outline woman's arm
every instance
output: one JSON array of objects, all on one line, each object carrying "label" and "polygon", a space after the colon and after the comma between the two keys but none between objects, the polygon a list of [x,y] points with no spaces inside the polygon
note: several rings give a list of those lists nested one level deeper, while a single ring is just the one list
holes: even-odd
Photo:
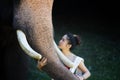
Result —
[{"label": "woman's arm", "polygon": [[85,65],[83,61],[79,64],[78,68],[83,72],[83,77],[82,75],[83,79],[88,79],[86,78],[90,77],[91,74]]}]

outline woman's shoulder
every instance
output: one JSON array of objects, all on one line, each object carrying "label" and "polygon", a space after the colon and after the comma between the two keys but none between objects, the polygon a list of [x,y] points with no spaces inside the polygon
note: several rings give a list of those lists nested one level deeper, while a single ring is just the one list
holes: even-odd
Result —
[{"label": "woman's shoulder", "polygon": [[83,61],[84,63],[84,59],[81,57],[74,54],[73,55],[74,61]]},{"label": "woman's shoulder", "polygon": [[84,63],[84,59],[82,57],[78,56],[76,56],[76,60],[83,61]]}]

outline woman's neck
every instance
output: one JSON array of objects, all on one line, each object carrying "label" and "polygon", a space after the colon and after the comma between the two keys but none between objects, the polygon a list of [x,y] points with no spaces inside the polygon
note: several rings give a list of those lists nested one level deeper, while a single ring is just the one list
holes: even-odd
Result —
[{"label": "woman's neck", "polygon": [[69,50],[62,50],[63,54],[66,56],[71,54],[71,51]]},{"label": "woman's neck", "polygon": [[74,61],[74,57],[75,57],[73,53],[69,50],[62,50],[63,54],[69,59],[72,61]]}]

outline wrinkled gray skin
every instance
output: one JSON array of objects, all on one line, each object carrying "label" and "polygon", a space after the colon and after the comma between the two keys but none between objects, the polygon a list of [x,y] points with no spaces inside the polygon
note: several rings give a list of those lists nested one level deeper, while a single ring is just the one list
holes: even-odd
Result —
[{"label": "wrinkled gray skin", "polygon": [[35,50],[40,53],[48,59],[47,65],[43,67],[43,70],[50,76],[56,80],[78,80],[78,78],[68,70],[64,66],[60,61],[54,49],[53,44],[53,33],[52,16],[52,12],[53,0],[19,0],[21,1],[16,1],[14,5],[14,27],[17,29],[21,29],[26,34],[27,38],[28,41],[31,47]]}]

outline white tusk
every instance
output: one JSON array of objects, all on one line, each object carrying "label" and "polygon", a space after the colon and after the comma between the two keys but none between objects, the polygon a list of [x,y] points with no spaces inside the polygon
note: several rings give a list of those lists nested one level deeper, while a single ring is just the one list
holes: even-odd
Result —
[{"label": "white tusk", "polygon": [[70,67],[70,68],[74,66],[74,63],[67,58],[60,50],[56,44],[54,40],[53,44],[54,42],[54,46],[57,53],[59,57],[66,66]]},{"label": "white tusk", "polygon": [[17,30],[17,35],[18,41],[20,45],[23,50],[23,52],[24,50],[26,54],[33,58],[40,60],[42,57],[41,55],[32,49],[28,43],[25,35],[21,30]]}]

